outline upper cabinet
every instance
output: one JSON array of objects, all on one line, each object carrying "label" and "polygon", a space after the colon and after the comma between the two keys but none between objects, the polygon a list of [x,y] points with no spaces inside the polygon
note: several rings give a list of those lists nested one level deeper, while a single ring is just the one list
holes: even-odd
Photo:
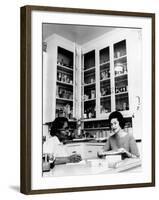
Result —
[{"label": "upper cabinet", "polygon": [[141,85],[141,57],[139,60],[139,55],[141,55],[141,49],[140,44],[141,44],[139,32],[131,30],[126,30],[121,30],[112,32],[112,34],[107,34],[95,40],[88,43],[83,47],[84,51],[84,62],[82,68],[84,72],[82,72],[82,85],[83,95],[82,99],[83,103],[82,112],[82,118],[86,120],[93,118],[103,119],[107,119],[110,113],[111,112],[116,110],[121,112],[125,117],[132,117],[136,111],[137,104],[135,106],[136,98],[141,99],[141,90],[133,86]]},{"label": "upper cabinet", "polygon": [[82,112],[83,118],[95,118],[96,116],[96,109],[95,111],[96,105],[96,73],[95,56],[95,50],[91,50],[93,51],[88,52],[85,54],[84,55],[84,65],[82,69],[82,95],[83,99],[82,104]]},{"label": "upper cabinet", "polygon": [[124,40],[123,40],[114,44],[113,45],[114,61],[114,77],[115,95],[115,110],[120,111],[124,111],[129,110],[129,97],[128,82],[128,78],[127,59],[127,43],[126,39]]},{"label": "upper cabinet", "polygon": [[64,116],[71,120],[75,115],[75,84],[76,86],[75,77],[75,47],[74,43],[66,39],[55,34],[53,36],[46,41],[47,45],[47,50],[45,54],[47,54],[47,61],[45,61],[45,66],[43,67],[43,71],[45,80],[43,82],[43,121],[44,123],[52,121],[58,116]]},{"label": "upper cabinet", "polygon": [[117,110],[121,112],[125,118],[131,118],[133,130],[136,132],[140,132],[139,127],[141,127],[139,123],[141,116],[142,95],[141,86],[142,82],[141,51],[141,31],[130,29],[114,29],[114,30],[82,45],[77,44],[57,35],[54,35],[46,41],[47,45],[47,51],[45,52],[43,72],[44,73],[43,88],[43,123],[54,120],[55,116],[65,116],[71,120],[75,118],[77,119],[81,119],[86,122],[105,119],[106,120],[111,112]]},{"label": "upper cabinet", "polygon": [[106,47],[100,50],[99,51],[99,65],[100,83],[100,89],[99,93],[100,99],[100,109],[99,111],[101,115],[106,113],[110,113],[111,111],[112,104],[111,101],[111,92],[112,94],[111,87],[111,73],[110,68],[111,70],[110,61],[110,47]]},{"label": "upper cabinet", "polygon": [[67,50],[61,47],[57,46],[57,69],[56,92],[56,117],[59,116],[65,116],[69,119],[72,119],[73,117],[73,103],[74,85],[73,86],[74,79],[73,66],[74,60],[74,56],[73,52]]}]

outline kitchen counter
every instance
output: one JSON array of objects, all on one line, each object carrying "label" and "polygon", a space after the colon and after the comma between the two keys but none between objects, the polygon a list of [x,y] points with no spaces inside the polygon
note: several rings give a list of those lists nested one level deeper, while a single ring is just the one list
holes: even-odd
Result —
[{"label": "kitchen counter", "polygon": [[121,173],[125,172],[129,173],[136,172],[141,172],[141,160],[139,159],[133,159],[129,158],[119,162],[115,166],[110,168],[108,162],[107,163],[106,159],[101,159],[95,158],[97,159],[87,159],[83,160],[79,163],[71,163],[59,165],[57,165],[52,169],[48,172],[44,172],[43,175],[45,177],[49,177],[68,176],[87,175],[107,174],[114,173]]}]

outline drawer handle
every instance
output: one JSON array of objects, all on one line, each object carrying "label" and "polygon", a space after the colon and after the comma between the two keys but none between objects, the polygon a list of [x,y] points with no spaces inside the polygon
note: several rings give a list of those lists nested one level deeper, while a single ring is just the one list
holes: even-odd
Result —
[{"label": "drawer handle", "polygon": [[71,152],[74,153],[78,153],[75,151]]},{"label": "drawer handle", "polygon": [[90,151],[89,149],[88,153],[92,153],[91,149]]}]

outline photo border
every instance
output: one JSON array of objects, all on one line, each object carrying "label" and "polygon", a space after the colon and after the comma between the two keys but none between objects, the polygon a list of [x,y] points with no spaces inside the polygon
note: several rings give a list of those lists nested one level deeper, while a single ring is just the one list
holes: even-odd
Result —
[{"label": "photo border", "polygon": [[[21,67],[20,80],[20,96],[21,100],[20,111],[20,129],[21,134],[20,141],[20,191],[25,194],[33,194],[54,193],[69,192],[88,191],[99,190],[114,189],[129,188],[146,187],[150,187],[155,186],[155,14],[153,13],[128,12],[122,11],[100,10],[88,9],[66,8],[62,7],[33,6],[32,6],[25,6],[21,8],[21,36],[20,40],[21,44],[21,59],[20,63]],[[46,11],[51,12],[74,13],[88,14],[109,15],[121,16],[142,17],[146,17],[151,18],[152,22],[152,31],[151,29],[152,36],[151,41],[152,55],[152,64],[151,62],[152,70],[152,81],[151,85],[152,93],[152,106],[151,104],[152,112],[152,118],[151,122],[152,126],[152,131],[151,136],[152,140],[151,151],[152,155],[151,172],[151,183],[141,183],[118,185],[110,185],[92,186],[84,187],[68,188],[48,189],[36,190],[32,190],[31,185],[31,151],[32,153],[31,144],[31,136],[32,118],[31,113],[32,109],[31,100],[31,88],[32,84],[31,77],[31,59],[31,46],[32,42],[31,33],[31,15],[32,11]]]}]

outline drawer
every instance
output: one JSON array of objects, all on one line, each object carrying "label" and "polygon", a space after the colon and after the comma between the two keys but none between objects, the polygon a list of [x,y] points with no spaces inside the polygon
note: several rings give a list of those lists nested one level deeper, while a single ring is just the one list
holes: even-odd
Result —
[{"label": "drawer", "polygon": [[80,144],[75,145],[77,144],[73,144],[71,145],[72,144],[67,145],[66,149],[68,154],[69,155],[76,154],[80,154],[82,156],[84,152],[84,148],[83,145],[78,145]]},{"label": "drawer", "polygon": [[104,145],[88,145],[85,147],[84,156],[86,159],[89,158],[97,158],[97,152],[101,150],[102,150],[103,146]]},{"label": "drawer", "polygon": [[103,146],[103,144],[91,144],[85,143],[82,143],[78,144],[67,144],[66,147],[68,148],[66,148],[68,155],[76,154],[80,154],[82,157],[82,159],[97,158],[97,152],[101,150],[102,150]]}]

